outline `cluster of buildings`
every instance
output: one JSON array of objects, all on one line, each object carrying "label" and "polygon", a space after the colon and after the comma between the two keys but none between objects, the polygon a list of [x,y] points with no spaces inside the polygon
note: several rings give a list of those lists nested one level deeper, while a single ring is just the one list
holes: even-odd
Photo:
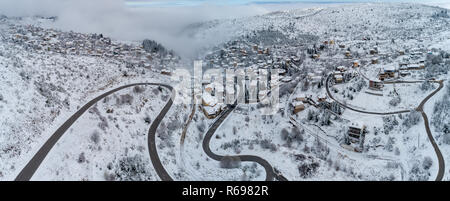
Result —
[{"label": "cluster of buildings", "polygon": [[[270,85],[268,81],[264,79],[251,80],[247,74],[254,73],[259,77],[271,78],[271,74],[270,69],[276,69],[278,73],[277,77],[279,80],[278,84],[292,81],[292,77],[289,76],[289,70],[294,66],[300,65],[303,59],[299,47],[294,45],[290,46],[275,46],[266,47],[260,45],[242,41],[232,41],[219,48],[205,56],[206,63],[205,66],[208,69],[215,69],[222,70],[226,69],[231,70],[236,73],[237,79],[230,83],[225,83],[226,87],[218,86],[213,84],[214,80],[202,80],[203,91],[209,92],[203,95],[201,108],[206,117],[211,119],[217,117],[223,110],[226,101],[223,97],[234,97],[234,99],[244,99],[246,103],[255,102],[260,103],[266,101],[270,93],[270,87],[275,87]],[[257,98],[251,101],[252,96]],[[231,88],[227,86],[236,86]],[[243,87],[243,90],[238,89]]]},{"label": "cluster of buildings", "polygon": [[305,110],[307,105],[320,108],[325,109],[337,115],[340,115],[341,111],[341,109],[340,105],[336,102],[328,98],[326,94],[324,93],[320,93],[314,96],[310,94],[302,94],[295,97],[291,102],[291,104],[293,108],[293,114],[296,114]]},{"label": "cluster of buildings", "polygon": [[178,63],[179,57],[169,54],[163,56],[155,52],[146,52],[142,46],[143,45],[136,45],[120,43],[113,41],[109,38],[105,37],[101,34],[86,34],[70,32],[64,32],[52,29],[46,29],[30,25],[18,25],[10,24],[10,41],[21,44],[25,47],[39,52],[41,51],[57,53],[65,55],[77,55],[99,57],[107,57],[116,59],[125,63],[129,66],[151,68],[154,63],[162,64],[164,66],[169,66],[174,63]]},{"label": "cluster of buildings", "polygon": [[[270,94],[270,88],[279,87],[280,82],[269,82],[269,79],[277,78],[281,75],[272,75],[272,72],[268,70],[260,70],[252,68],[243,68],[238,70],[231,70],[233,74],[228,74],[229,70],[225,72],[223,69],[219,71],[221,77],[210,77],[201,79],[203,93],[201,97],[201,109],[207,118],[212,119],[217,117],[224,109],[227,105],[234,104],[236,100],[240,103],[268,103],[268,98]],[[232,79],[226,79],[226,76],[232,76]]]},{"label": "cluster of buildings", "polygon": [[[357,76],[358,74],[357,72],[348,67],[342,66],[337,66],[333,72],[332,74],[333,76],[333,80],[335,84],[339,84],[347,81],[352,78]],[[355,65],[355,64],[351,67],[355,68],[359,67],[359,62],[358,65]]]},{"label": "cluster of buildings", "polygon": [[[409,50],[400,50],[396,53],[381,53],[377,45],[367,49],[363,48],[368,45],[367,41],[355,46],[366,51],[362,54],[367,56],[363,63],[374,64],[371,66],[382,66],[377,73],[377,79],[369,80],[369,89],[381,91],[384,86],[385,79],[392,79],[405,76],[410,75],[412,70],[420,70],[425,69],[426,63],[426,54],[434,54],[420,48],[413,48]],[[306,109],[308,105],[325,107],[336,114],[339,114],[340,109],[339,105],[325,97],[321,97],[322,94],[319,94],[314,97],[312,95],[300,96],[293,99],[291,105],[293,108],[293,114],[296,114]],[[361,152],[363,148],[365,135],[367,132],[366,126],[362,123],[358,122],[351,122],[347,127],[346,135],[349,141],[341,146],[357,152]],[[351,68],[357,68],[361,66],[360,60],[353,60],[350,66],[337,66],[332,73],[332,80],[336,84],[342,83],[355,76],[357,72]],[[328,45],[334,44],[334,41],[325,41],[318,47],[314,46],[307,51],[311,58],[316,59],[320,58],[320,51]],[[307,79],[312,83],[319,83],[323,81],[323,71],[315,69],[312,73],[308,73]],[[350,48],[346,48],[346,44],[339,44],[338,47],[343,50],[344,59],[361,59],[354,56],[361,55],[361,51],[352,55]],[[389,58],[395,60],[389,64],[384,64],[380,65],[380,59]]]},{"label": "cluster of buildings", "polygon": [[233,41],[226,44],[221,48],[209,53],[205,58],[207,62],[207,68],[236,68],[251,67],[259,69],[271,69],[271,68],[288,70],[289,67],[293,65],[299,65],[302,61],[302,57],[297,46],[275,46],[265,47],[262,45],[254,44],[242,41]]},{"label": "cluster of buildings", "polygon": [[[386,64],[379,70],[377,78],[381,81],[398,77],[404,77],[411,74],[409,71],[412,70],[420,70],[425,68],[424,50],[418,48],[414,48],[408,51],[402,50],[398,50],[397,53],[401,59],[401,61],[396,63]],[[368,51],[371,56],[373,56],[371,59],[371,64],[379,64],[379,58],[375,57],[380,54],[376,46]],[[379,85],[374,85],[376,89]],[[386,54],[389,56],[392,54]]]}]

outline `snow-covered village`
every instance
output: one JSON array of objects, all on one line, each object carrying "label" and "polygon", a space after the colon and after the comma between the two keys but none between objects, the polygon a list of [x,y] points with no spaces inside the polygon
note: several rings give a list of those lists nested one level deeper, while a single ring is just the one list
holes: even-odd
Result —
[{"label": "snow-covered village", "polygon": [[[289,8],[251,16],[207,20],[186,26],[177,38],[188,37],[189,41],[210,41],[188,57],[157,34],[133,40],[118,38],[114,33],[82,31],[61,26],[64,16],[12,16],[0,13],[0,180],[79,181],[327,181],[450,181],[450,15],[448,7],[410,3],[355,3],[351,4],[316,5],[306,8]],[[214,76],[190,77],[195,65],[199,65],[203,72],[215,72]],[[277,109],[267,113],[268,104]]]}]

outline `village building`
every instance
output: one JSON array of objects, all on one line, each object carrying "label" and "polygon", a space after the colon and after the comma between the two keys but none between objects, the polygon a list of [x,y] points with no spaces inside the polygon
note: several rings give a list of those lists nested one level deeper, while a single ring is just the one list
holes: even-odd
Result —
[{"label": "village building", "polygon": [[348,69],[344,66],[339,66],[335,68],[337,69],[335,70],[342,72],[344,72]]},{"label": "village building", "polygon": [[348,126],[348,130],[347,134],[349,138],[352,143],[359,143],[360,141],[363,137],[365,132],[366,126],[361,123],[357,122],[353,122],[352,124]]},{"label": "village building", "polygon": [[209,84],[205,86],[204,90],[209,93],[212,94],[214,89],[213,85],[211,84]]},{"label": "village building", "polygon": [[383,81],[390,76],[384,73],[379,73],[378,75],[378,79],[382,81]]},{"label": "village building", "polygon": [[408,64],[407,67],[408,70],[419,70],[420,69],[420,65],[418,64]]},{"label": "village building", "polygon": [[406,70],[399,69],[401,70],[399,70],[399,74],[402,78],[403,77],[411,75],[411,72],[409,72]]},{"label": "village building", "polygon": [[162,69],[161,72],[161,74],[171,76],[172,74],[172,72],[168,69]]},{"label": "village building", "polygon": [[338,75],[343,75],[344,73],[340,71],[333,71],[333,76]]},{"label": "village building", "polygon": [[414,55],[418,56],[423,55],[423,51],[419,48],[413,48],[412,50],[411,48],[410,55]]},{"label": "village building", "polygon": [[217,105],[210,107],[212,106],[203,106],[201,107],[202,111],[207,118],[209,119],[213,119],[217,117],[225,108],[223,104],[215,104]]},{"label": "village building", "polygon": [[253,47],[252,45],[253,51],[258,51],[258,46],[257,45],[253,45]]},{"label": "village building", "polygon": [[350,51],[346,51],[344,55],[345,55],[346,58],[350,58],[351,56],[351,52]]},{"label": "village building", "polygon": [[319,76],[315,75],[310,78],[310,82],[312,85],[316,85],[320,83],[321,83],[322,79],[322,76]]},{"label": "village building", "polygon": [[402,62],[400,62],[399,65],[399,69],[402,70],[407,70],[408,68],[408,63]]},{"label": "village building", "polygon": [[322,93],[318,95],[317,98],[317,102],[321,103],[319,102],[325,102],[327,99],[327,97],[325,93]]},{"label": "village building", "polygon": [[208,86],[206,89],[205,87],[205,92],[209,92],[207,93],[202,93],[202,105],[205,106],[209,106],[213,107],[213,106],[217,105],[218,101],[217,96],[215,96],[212,94],[212,90],[214,89],[210,89]]},{"label": "village building", "polygon": [[283,76],[287,73],[286,69],[281,69],[283,68],[279,69],[278,70],[279,75]]},{"label": "village building", "polygon": [[395,72],[398,70],[394,67],[396,66],[390,65],[388,65],[383,68],[383,72],[385,75],[389,75],[387,76],[392,78],[395,77]]},{"label": "village building", "polygon": [[380,90],[382,89],[384,85],[383,86],[383,82],[370,80],[369,83],[369,89],[376,90]]},{"label": "village building", "polygon": [[373,58],[372,60],[371,58],[371,63],[374,64],[378,64],[379,62],[378,58]]},{"label": "village building", "polygon": [[296,101],[300,101],[304,103],[308,103],[308,99],[309,97],[305,95],[301,95],[297,96],[294,100]]},{"label": "village building", "polygon": [[354,60],[353,63],[353,67],[356,68],[360,66],[360,61],[358,60]]},{"label": "village building", "polygon": [[295,101],[297,102],[292,102],[292,106],[294,107],[293,114],[296,114],[304,110],[305,110],[305,106],[303,102],[299,102]]},{"label": "village building", "polygon": [[335,83],[342,83],[343,81],[343,75],[341,74],[336,74],[335,73],[334,78]]}]

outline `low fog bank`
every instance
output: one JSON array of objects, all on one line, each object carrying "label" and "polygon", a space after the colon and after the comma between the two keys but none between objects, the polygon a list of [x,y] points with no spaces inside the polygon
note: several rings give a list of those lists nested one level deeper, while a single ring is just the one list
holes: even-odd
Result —
[{"label": "low fog bank", "polygon": [[50,26],[59,29],[87,33],[102,33],[115,39],[127,41],[141,41],[146,38],[154,40],[184,57],[192,58],[205,46],[222,42],[225,36],[225,31],[219,31],[214,35],[201,40],[193,39],[191,35],[194,30],[195,33],[195,26],[188,26],[196,23],[217,19],[232,18],[259,15],[279,10],[288,10],[286,9],[332,6],[331,4],[323,4],[303,3],[291,4],[227,6],[209,5],[190,7],[175,7],[155,8],[147,7],[135,8],[126,6],[125,0],[0,0],[0,13],[9,16],[58,16],[58,20]]},{"label": "low fog bank", "polygon": [[197,41],[192,39],[184,30],[190,24],[217,19],[232,18],[264,14],[270,12],[270,10],[260,6],[224,6],[208,5],[192,7],[145,8],[135,8],[127,7],[124,0],[0,0],[0,13],[9,16],[57,16],[58,20],[52,25],[56,28],[68,31],[72,30],[77,32],[90,33],[102,33],[118,40],[133,41],[140,41],[147,38],[154,40],[175,51],[182,56],[191,57],[195,55],[197,50],[211,43],[215,43],[221,40],[222,36],[219,35],[212,37],[211,41]]},{"label": "low fog bank", "polygon": [[[203,39],[194,39],[192,36],[196,29],[195,24],[201,22],[209,21],[217,19],[225,19],[259,15],[265,14],[279,10],[286,10],[296,8],[304,8],[317,7],[319,4],[306,3],[280,4],[248,5],[236,5],[224,6],[214,5],[171,7],[155,8],[157,7],[127,7],[124,0],[0,0],[0,13],[9,16],[57,16],[58,20],[49,26],[62,30],[89,33],[102,33],[117,40],[130,41],[141,41],[145,39],[155,40],[185,58],[194,58],[202,48],[222,42],[228,36],[226,31],[217,31],[214,36],[209,36]],[[323,7],[324,3],[319,5]]]}]

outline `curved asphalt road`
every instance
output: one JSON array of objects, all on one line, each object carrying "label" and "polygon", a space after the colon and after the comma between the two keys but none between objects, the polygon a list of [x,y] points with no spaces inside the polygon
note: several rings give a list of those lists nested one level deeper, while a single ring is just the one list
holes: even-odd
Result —
[{"label": "curved asphalt road", "polygon": [[156,171],[162,180],[171,180],[170,176],[167,173],[163,167],[160,161],[156,150],[155,139],[155,132],[157,127],[164,116],[170,108],[173,102],[175,94],[172,87],[168,85],[157,83],[136,83],[123,86],[117,88],[107,92],[97,97],[86,104],[74,114],[55,131],[54,133],[45,143],[21,171],[18,175],[15,180],[18,181],[27,181],[31,179],[35,172],[38,168],[49,152],[66,131],[67,131],[74,122],[93,105],[107,96],[112,94],[123,89],[141,85],[152,85],[161,86],[170,89],[173,93],[172,97],[168,102],[162,111],[154,121],[151,127],[150,127],[148,140],[149,142],[149,150],[151,159]]},{"label": "curved asphalt road", "polygon": [[423,109],[424,106],[427,101],[439,91],[444,87],[442,79],[441,81],[437,82],[440,84],[439,88],[434,91],[424,99],[416,110],[420,112],[421,112],[422,116],[424,120],[426,131],[429,139],[436,153],[438,159],[439,167],[438,173],[436,177],[435,181],[441,181],[443,178],[445,171],[445,162],[442,154],[432,135],[431,130],[429,124],[428,118],[426,114]]},{"label": "curved asphalt road", "polygon": [[148,145],[150,158],[155,170],[160,178],[161,180],[166,181],[174,181],[173,180],[167,172],[161,162],[158,153],[157,154],[156,142],[155,137],[156,139],[156,131],[159,125],[171,107],[173,103],[176,93],[171,86],[167,85],[161,85],[171,90],[172,92],[172,96],[167,103],[155,120],[153,122],[149,130],[148,135]]},{"label": "curved asphalt road", "polygon": [[389,115],[394,114],[407,113],[411,111],[409,110],[403,110],[391,112],[374,112],[361,110],[354,108],[351,107],[346,105],[347,104],[342,103],[333,97],[329,89],[329,82],[331,75],[329,75],[326,80],[326,91],[329,97],[341,106],[345,108],[349,109],[353,111],[367,114],[382,115]]},{"label": "curved asphalt road", "polygon": [[[439,91],[444,87],[442,79],[441,81],[432,81],[440,84],[440,86],[434,91],[425,98],[415,110],[421,112],[424,122],[427,134],[428,137],[436,153],[438,160],[439,166],[438,173],[435,180],[440,181],[442,180],[445,172],[445,162],[442,154],[432,135],[431,130],[429,125],[429,121],[427,116],[423,109],[424,106],[427,101]],[[411,112],[408,110],[399,111],[391,112],[370,112],[356,109],[348,106],[340,102],[334,98],[329,90],[329,80],[332,75],[328,75],[326,82],[326,89],[328,96],[336,102],[343,107],[357,112],[369,114],[382,115],[387,115],[404,113]],[[406,83],[418,83],[424,81],[397,81],[399,82],[392,81],[385,84]]]},{"label": "curved asphalt road", "polygon": [[[209,145],[212,137],[217,129],[221,124],[234,109],[235,105],[224,112],[213,124],[208,130],[204,138],[203,143],[203,148],[205,153],[211,158],[217,161],[221,161],[222,160],[224,156],[218,155],[212,152]],[[277,174],[269,163],[269,162],[264,159],[257,156],[249,155],[238,155],[232,157],[238,157],[242,162],[246,161],[255,162],[263,166],[266,172],[266,181],[273,181],[275,177],[279,180],[283,181],[287,181],[287,179],[281,175]]]}]

